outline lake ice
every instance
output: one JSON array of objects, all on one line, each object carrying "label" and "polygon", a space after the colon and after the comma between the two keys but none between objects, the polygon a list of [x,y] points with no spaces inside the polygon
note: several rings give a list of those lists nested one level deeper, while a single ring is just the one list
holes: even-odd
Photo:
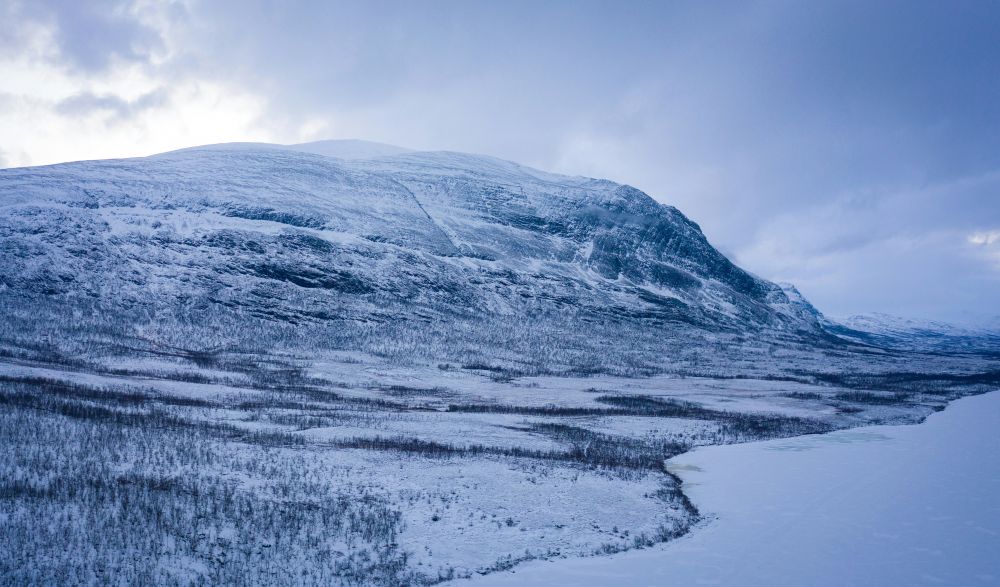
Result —
[{"label": "lake ice", "polygon": [[707,519],[687,536],[660,547],[605,557],[530,562],[507,572],[472,579],[476,585],[558,586],[581,585],[980,585],[1000,584],[1000,392],[960,399],[916,426],[878,426],[782,440],[700,448],[671,460],[669,467],[684,480],[685,490]]}]

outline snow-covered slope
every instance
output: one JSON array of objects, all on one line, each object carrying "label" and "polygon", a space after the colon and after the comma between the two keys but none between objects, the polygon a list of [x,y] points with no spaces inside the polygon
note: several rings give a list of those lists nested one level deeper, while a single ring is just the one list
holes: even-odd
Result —
[{"label": "snow-covered slope", "polygon": [[1000,352],[1000,330],[987,327],[966,327],[939,321],[919,320],[880,313],[870,313],[850,316],[839,323],[830,323],[827,329],[843,337],[888,346],[900,347],[917,350],[994,352]]},{"label": "snow-covered slope", "polygon": [[206,146],[135,159],[79,162],[51,166],[0,170],[0,294],[5,304],[81,308],[88,314],[114,315],[124,322],[207,324],[221,316],[253,318],[282,327],[333,323],[374,325],[476,323],[550,324],[586,339],[597,328],[638,332],[675,341],[720,333],[809,337],[822,335],[815,315],[777,286],[741,270],[708,243],[698,226],[673,207],[662,205],[635,188],[603,180],[549,174],[490,157],[448,152],[415,152],[373,143],[330,141],[289,147],[248,143]]},{"label": "snow-covered slope", "polygon": [[191,151],[202,151],[206,150],[221,151],[289,151],[319,155],[345,160],[361,160],[398,155],[411,152],[411,149],[376,142],[350,139],[341,140],[325,140],[289,145],[255,142],[241,142],[223,143],[184,148],[169,152],[160,155],[171,155]]},{"label": "snow-covered slope", "polygon": [[1000,351],[1000,329],[988,326],[976,327],[964,327],[944,322],[919,320],[880,313],[858,314],[839,320],[830,319],[813,306],[792,284],[782,283],[781,287],[793,306],[803,313],[812,316],[822,329],[846,341],[892,349],[914,351],[955,352],[966,352],[994,354]]},{"label": "snow-covered slope", "polygon": [[310,153],[348,160],[370,159],[398,155],[409,152],[409,149],[381,143],[358,140],[324,140],[313,142],[284,146],[285,149],[306,153]]},{"label": "snow-covered slope", "polygon": [[891,336],[902,336],[915,334],[961,336],[971,336],[985,334],[989,331],[963,327],[946,322],[929,320],[920,320],[882,313],[854,314],[841,321],[843,325],[860,331]]}]

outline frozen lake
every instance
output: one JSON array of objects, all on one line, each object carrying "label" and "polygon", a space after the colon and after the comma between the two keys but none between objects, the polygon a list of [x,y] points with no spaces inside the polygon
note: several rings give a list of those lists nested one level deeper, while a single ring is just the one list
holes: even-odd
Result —
[{"label": "frozen lake", "polygon": [[701,448],[671,460],[671,468],[684,480],[686,492],[708,519],[686,537],[664,546],[607,557],[537,561],[518,566],[513,570],[455,584],[538,586],[601,585],[661,586],[666,585],[1000,585],[1000,391],[960,400],[916,426],[879,426],[786,440]]}]

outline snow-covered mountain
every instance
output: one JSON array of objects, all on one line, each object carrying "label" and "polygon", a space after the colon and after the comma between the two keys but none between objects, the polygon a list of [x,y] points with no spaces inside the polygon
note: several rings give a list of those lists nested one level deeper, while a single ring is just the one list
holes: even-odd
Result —
[{"label": "snow-covered mountain", "polygon": [[399,326],[478,324],[502,329],[549,325],[551,336],[607,337],[608,332],[642,332],[652,341],[727,333],[807,338],[824,335],[808,303],[737,267],[710,245],[697,225],[673,207],[660,204],[641,191],[612,181],[550,174],[491,157],[449,152],[418,152],[361,141],[328,141],[290,146],[244,143],[191,148],[145,158],[77,162],[50,166],[0,170],[0,297],[7,308],[54,308],[160,328],[169,323],[219,328],[220,315],[283,328],[286,337],[297,328],[335,324],[367,339]]},{"label": "snow-covered mountain", "polygon": [[793,284],[781,283],[781,287],[793,306],[805,314],[812,316],[822,329],[844,340],[861,344],[912,351],[996,353],[1000,350],[1000,329],[986,325],[979,327],[966,327],[940,321],[920,320],[881,313],[858,314],[835,320],[826,316],[812,305]]},{"label": "snow-covered mountain", "polygon": [[826,329],[848,339],[917,350],[958,351],[1000,351],[1000,328],[961,326],[947,322],[907,318],[883,313],[870,313],[851,316],[838,322],[830,322],[825,325]]},{"label": "snow-covered mountain", "polygon": [[989,329],[970,328],[942,321],[930,320],[921,320],[883,313],[875,313],[857,314],[848,317],[841,321],[843,325],[857,330],[876,334],[905,336],[913,334],[963,336],[972,336],[990,334]]}]

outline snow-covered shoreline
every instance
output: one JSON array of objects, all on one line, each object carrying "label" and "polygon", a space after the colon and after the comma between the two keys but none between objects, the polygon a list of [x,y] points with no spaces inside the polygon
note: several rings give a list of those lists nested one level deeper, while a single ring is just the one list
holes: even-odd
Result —
[{"label": "snow-covered shoreline", "polygon": [[877,426],[802,437],[736,445],[701,447],[670,460],[670,469],[684,481],[684,490],[707,519],[690,534],[663,546],[605,557],[530,562],[507,572],[475,578],[474,585],[652,585],[773,585],[1000,584],[1000,480],[1000,392],[960,399],[916,426]]}]

